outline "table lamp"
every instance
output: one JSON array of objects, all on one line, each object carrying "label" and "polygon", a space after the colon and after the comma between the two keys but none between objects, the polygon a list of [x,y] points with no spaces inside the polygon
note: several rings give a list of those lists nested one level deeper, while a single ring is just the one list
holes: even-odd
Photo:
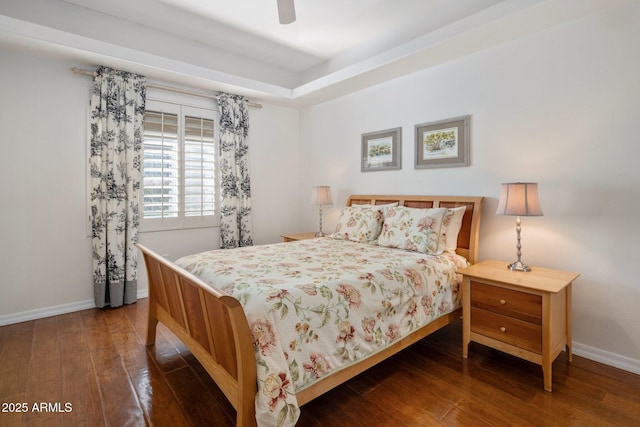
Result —
[{"label": "table lamp", "polygon": [[520,216],[542,216],[543,214],[539,203],[537,183],[518,183],[507,183],[501,184],[501,194],[496,214],[516,216],[517,248],[517,260],[507,266],[510,270],[527,272],[531,271],[531,267],[521,262],[521,223]]},{"label": "table lamp", "polygon": [[328,205],[332,204],[331,192],[329,186],[313,186],[312,203],[319,206],[319,231],[314,235],[317,237],[321,237],[325,235],[322,230],[322,205]]}]

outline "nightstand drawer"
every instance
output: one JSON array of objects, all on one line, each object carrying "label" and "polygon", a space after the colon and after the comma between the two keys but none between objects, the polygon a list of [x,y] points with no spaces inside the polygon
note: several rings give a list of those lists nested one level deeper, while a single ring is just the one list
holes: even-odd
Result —
[{"label": "nightstand drawer", "polygon": [[540,354],[542,351],[542,330],[541,326],[478,308],[472,306],[471,311],[471,331],[500,341],[514,346]]},{"label": "nightstand drawer", "polygon": [[471,281],[471,306],[490,311],[510,317],[539,325],[542,325],[542,299],[540,295],[532,294],[484,284],[479,282]]}]

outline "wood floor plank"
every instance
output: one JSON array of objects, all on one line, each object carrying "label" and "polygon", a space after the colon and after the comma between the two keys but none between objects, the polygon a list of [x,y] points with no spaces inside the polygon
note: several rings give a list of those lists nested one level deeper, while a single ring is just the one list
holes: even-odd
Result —
[{"label": "wood floor plank", "polygon": [[84,324],[89,336],[89,346],[95,374],[100,392],[101,400],[106,424],[120,426],[143,426],[147,425],[142,408],[127,373],[122,357],[114,343],[105,318],[105,310],[97,310],[95,316],[84,319]]},{"label": "wood floor plank", "polygon": [[128,371],[136,371],[148,369],[149,365],[148,355],[144,343],[136,333],[124,311],[122,310],[105,310],[105,321],[114,344],[119,354],[123,357],[123,362]]},{"label": "wood floor plank", "polygon": [[383,380],[378,387],[361,396],[372,404],[381,401],[394,408],[394,413],[398,413],[400,419],[410,425],[418,425],[425,420],[432,419],[441,420],[453,407],[453,403],[449,396],[442,394],[430,384],[425,382],[425,373],[412,368],[408,369],[402,363],[400,358],[394,358],[382,364],[394,373]]},{"label": "wood floor plank", "polygon": [[35,322],[25,322],[17,324],[0,327],[0,398],[3,403],[7,398],[22,394],[26,391],[27,384],[29,373],[29,363],[32,351]]},{"label": "wood floor plank", "polygon": [[616,413],[624,414],[629,418],[635,420],[640,420],[640,398],[637,397],[637,392],[630,396],[621,396],[612,393],[608,393],[603,400],[603,406],[612,408]]},{"label": "wood floor plank", "polygon": [[[496,388],[490,383],[485,382],[482,377],[476,377],[469,375],[467,371],[477,369],[473,366],[468,367],[468,362],[459,355],[455,358],[448,355],[435,352],[425,352],[425,349],[417,349],[409,348],[406,354],[402,354],[401,363],[408,373],[414,371],[416,366],[422,367],[419,371],[425,388],[429,388],[439,395],[443,395],[454,401],[457,410],[473,415],[476,420],[498,426],[504,425],[537,426],[545,421],[532,415],[525,409],[528,401],[506,391]],[[532,388],[523,395],[529,396],[535,393]],[[460,367],[467,367],[466,371]],[[464,415],[455,413],[461,417]]]},{"label": "wood floor plank", "polygon": [[[488,423],[476,414],[467,412],[456,407],[454,407],[450,412],[446,414],[442,421],[442,425],[449,426],[466,426],[483,427],[487,427],[496,426],[501,424]],[[511,424],[505,424],[508,425],[513,425]]]},{"label": "wood floor plank", "polygon": [[59,328],[62,357],[62,389],[64,402],[71,405],[72,410],[63,414],[64,425],[94,427],[104,426],[105,422],[98,385],[85,332],[83,319],[88,313],[84,311],[60,316]]},{"label": "wood floor plank", "polygon": [[[532,414],[527,406],[539,388],[532,386],[525,386],[521,393],[513,394],[508,391],[513,387],[501,388],[495,387],[493,379],[486,381],[490,374],[483,371],[481,376],[476,374],[483,369],[468,360],[462,359],[461,353],[454,357],[440,352],[425,343],[420,346],[409,348],[406,354],[402,355],[403,363],[408,364],[410,368],[420,366],[420,371],[424,376],[425,387],[437,387],[440,393],[450,396],[455,399],[457,407],[495,425],[507,425],[538,426],[545,421],[535,413]],[[504,375],[500,378],[505,382],[513,381]]]},{"label": "wood floor plank", "polygon": [[142,336],[138,335],[125,310],[106,310],[105,319],[115,346],[121,356],[126,370],[147,420],[153,425],[183,425],[188,423],[188,419],[180,404],[176,399],[166,381],[162,376],[157,365],[145,347]]},{"label": "wood floor plank", "polygon": [[605,404],[601,400],[592,399],[580,393],[577,388],[565,389],[558,387],[553,391],[553,397],[540,393],[534,403],[544,410],[552,414],[554,419],[575,422],[584,425],[614,425],[631,426],[635,425],[639,421],[630,414],[618,411],[615,407]]},{"label": "wood floor plank", "polygon": [[[553,393],[545,392],[539,366],[474,343],[466,360],[461,357],[461,325],[455,322],[389,359],[303,406],[298,427],[338,426],[342,427],[369,426],[419,427],[428,426],[548,426],[633,426],[640,420],[640,376],[575,356],[571,364],[562,353],[553,364]],[[213,425],[234,426],[235,412],[203,367],[178,339],[161,324],[158,329],[156,346],[145,347],[148,301],[144,299],[135,304],[117,309],[96,309],[0,327],[0,402],[19,401],[71,402],[74,410],[68,413],[0,413],[0,426],[140,426],[171,427]]]},{"label": "wood floor plank", "polygon": [[[7,405],[1,413],[0,411],[0,426],[5,427],[19,427],[23,425],[23,421],[27,413],[30,409],[29,407],[25,408],[22,405],[26,402],[25,397],[25,393],[21,393],[13,396],[7,396],[0,398],[0,403]],[[0,390],[2,390],[1,385]]]},{"label": "wood floor plank", "polygon": [[[467,412],[479,415],[485,413],[482,417],[493,425],[500,425],[500,420],[489,418],[492,414],[496,414],[509,425],[526,425],[530,422],[534,425],[565,426],[570,425],[628,425],[612,423],[608,417],[594,417],[580,405],[567,405],[560,397],[564,390],[573,390],[576,401],[582,400],[597,405],[603,395],[602,391],[584,390],[584,385],[576,381],[566,381],[558,383],[554,381],[554,393],[543,392],[541,383],[537,386],[539,375],[538,366],[506,354],[485,347],[476,349],[485,354],[480,361],[474,363],[471,353],[466,377],[478,380],[472,387],[475,398],[475,408],[468,408],[468,403],[459,402],[467,408]],[[433,363],[440,365],[448,363],[454,358],[447,358],[439,352],[437,348],[429,345],[422,353],[430,353],[426,364]],[[554,363],[556,367],[568,362],[562,356]],[[415,352],[422,345],[430,343],[428,339],[409,350]],[[477,398],[484,400],[478,409]],[[498,380],[503,383],[503,388],[496,385]],[[519,393],[513,392],[520,389]],[[457,339],[457,329],[455,334]]]},{"label": "wood floor plank", "polygon": [[150,364],[148,369],[131,373],[131,379],[145,414],[151,425],[158,426],[187,426],[192,424],[188,416],[159,369],[155,364]]},{"label": "wood floor plank", "polygon": [[40,425],[53,427],[62,426],[63,417],[60,406],[62,402],[62,357],[58,324],[59,317],[51,317],[34,321],[33,344],[29,369],[30,373],[25,396],[25,400],[32,408],[26,415],[25,420],[26,424],[36,426]]},{"label": "wood floor plank", "polygon": [[194,373],[199,379],[200,381],[207,390],[219,403],[220,408],[225,415],[230,419],[235,419],[235,410],[225,397],[223,393],[204,368],[193,355],[187,354],[189,355],[183,355],[188,364]]},{"label": "wood floor plank", "polygon": [[235,417],[231,419],[221,410],[218,403],[207,390],[194,372],[188,366],[173,371],[166,374],[166,377],[170,384],[178,400],[189,416],[195,426],[200,426],[209,425],[222,427],[227,426],[232,427],[235,423]]},{"label": "wood floor plank", "polygon": [[121,357],[113,348],[105,348],[92,351],[92,357],[100,391],[104,413],[107,425],[124,426],[143,426],[147,425],[142,408],[128,376]]},{"label": "wood floor plank", "polygon": [[629,376],[628,373],[619,369],[600,364],[595,364],[591,361],[582,357],[574,355],[572,363],[554,363],[554,375],[563,375],[579,381],[583,384],[597,384],[598,389],[602,390],[603,393],[616,395],[620,397],[631,397],[640,402],[640,375]]},{"label": "wood floor plank", "polygon": [[[331,391],[332,397],[323,406],[321,401],[317,406],[315,401],[302,407],[302,413],[299,424],[306,425],[311,420],[317,418],[321,420],[320,425],[349,426],[359,425],[364,426],[408,426],[419,425],[423,426],[440,425],[432,418],[423,414],[417,415],[410,420],[404,419],[401,414],[394,405],[395,401],[386,400],[382,401],[383,405],[374,403],[353,392],[347,387],[343,385],[338,387]],[[414,424],[419,417],[423,417],[420,424]],[[393,406],[394,410],[386,410],[381,407],[389,409]]]}]

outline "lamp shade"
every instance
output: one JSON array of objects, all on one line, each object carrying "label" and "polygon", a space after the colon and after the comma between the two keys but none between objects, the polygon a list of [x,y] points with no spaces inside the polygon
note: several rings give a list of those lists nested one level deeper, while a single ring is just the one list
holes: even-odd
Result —
[{"label": "lamp shade", "polygon": [[501,185],[501,193],[496,215],[527,216],[541,216],[543,215],[539,201],[537,183],[521,183],[505,183]]},{"label": "lamp shade", "polygon": [[312,204],[317,205],[328,205],[332,204],[331,192],[329,186],[314,186],[312,194]]}]

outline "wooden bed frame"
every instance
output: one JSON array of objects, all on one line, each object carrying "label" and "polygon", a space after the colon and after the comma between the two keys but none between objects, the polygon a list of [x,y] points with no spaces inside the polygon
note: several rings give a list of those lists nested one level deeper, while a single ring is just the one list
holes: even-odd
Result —
[{"label": "wooden bed frame", "polygon": [[[146,344],[152,346],[155,342],[157,322],[162,322],[184,343],[203,366],[225,395],[237,412],[236,426],[255,426],[255,397],[257,390],[256,364],[250,329],[241,304],[233,297],[205,283],[195,276],[141,245],[137,244],[143,255],[148,275],[149,287],[149,303],[148,326]],[[482,197],[438,196],[353,195],[348,200],[347,205],[397,203],[401,206],[420,208],[467,206],[458,240],[457,253],[465,257],[472,263],[477,262],[478,238],[481,213]],[[347,368],[326,376],[314,384],[300,391],[296,396],[299,406],[301,406],[389,357],[460,317],[461,308],[447,315],[442,316],[389,347]]]}]

